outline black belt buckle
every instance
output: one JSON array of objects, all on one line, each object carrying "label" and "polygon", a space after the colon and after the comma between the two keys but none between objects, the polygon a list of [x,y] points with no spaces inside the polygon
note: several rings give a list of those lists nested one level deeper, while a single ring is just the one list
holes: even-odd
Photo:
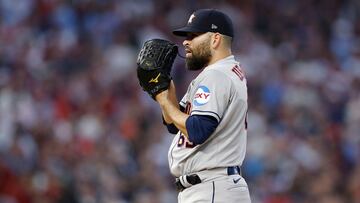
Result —
[{"label": "black belt buckle", "polygon": [[180,192],[184,190],[185,188],[180,181],[180,179],[178,178],[176,178],[175,183],[176,188],[178,192]]}]

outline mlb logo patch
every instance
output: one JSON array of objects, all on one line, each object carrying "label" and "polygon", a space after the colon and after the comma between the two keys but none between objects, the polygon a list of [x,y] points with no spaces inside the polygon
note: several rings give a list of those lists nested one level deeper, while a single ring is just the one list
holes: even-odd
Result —
[{"label": "mlb logo patch", "polygon": [[196,106],[201,106],[207,103],[210,99],[210,93],[209,89],[205,86],[200,86],[197,90],[195,94],[193,104]]}]

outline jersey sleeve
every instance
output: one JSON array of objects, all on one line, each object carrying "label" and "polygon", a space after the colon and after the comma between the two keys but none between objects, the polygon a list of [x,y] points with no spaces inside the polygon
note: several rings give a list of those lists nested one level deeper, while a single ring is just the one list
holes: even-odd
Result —
[{"label": "jersey sleeve", "polygon": [[193,95],[191,95],[192,103],[192,108],[191,115],[205,115],[214,117],[219,123],[228,105],[230,100],[231,90],[231,80],[224,73],[217,70],[210,70],[205,73],[206,74],[199,82]]}]

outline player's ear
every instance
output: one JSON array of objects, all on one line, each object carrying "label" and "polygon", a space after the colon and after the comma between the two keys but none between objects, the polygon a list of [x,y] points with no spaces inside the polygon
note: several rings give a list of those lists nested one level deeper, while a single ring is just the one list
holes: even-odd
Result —
[{"label": "player's ear", "polygon": [[220,33],[212,33],[211,36],[211,42],[210,40],[211,44],[211,47],[214,49],[218,48],[220,45],[222,40],[221,35]]}]

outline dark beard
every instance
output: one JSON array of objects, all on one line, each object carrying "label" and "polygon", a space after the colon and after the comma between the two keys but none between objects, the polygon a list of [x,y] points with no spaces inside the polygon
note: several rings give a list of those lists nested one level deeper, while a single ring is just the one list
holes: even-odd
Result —
[{"label": "dark beard", "polygon": [[193,71],[199,70],[207,66],[212,56],[211,53],[210,49],[210,45],[209,41],[207,41],[203,43],[199,45],[199,46],[196,50],[192,51],[192,56],[187,58],[186,59],[186,65],[188,70],[195,70]]}]

